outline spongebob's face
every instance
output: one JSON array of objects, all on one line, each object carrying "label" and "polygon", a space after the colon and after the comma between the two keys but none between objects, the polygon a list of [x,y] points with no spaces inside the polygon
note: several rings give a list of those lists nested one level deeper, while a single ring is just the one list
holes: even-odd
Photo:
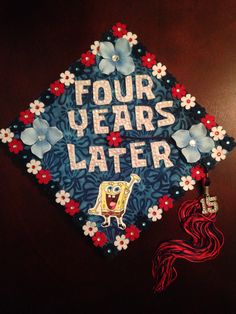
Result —
[{"label": "spongebob's face", "polygon": [[121,189],[122,188],[118,185],[112,186],[114,185],[109,185],[105,188],[106,196],[106,203],[108,208],[112,210],[114,210],[116,206],[120,195]]},{"label": "spongebob's face", "polygon": [[109,210],[122,210],[123,208],[124,202],[126,199],[128,191],[127,182],[121,181],[111,181],[109,182],[104,182],[101,184],[102,204],[102,209]]}]

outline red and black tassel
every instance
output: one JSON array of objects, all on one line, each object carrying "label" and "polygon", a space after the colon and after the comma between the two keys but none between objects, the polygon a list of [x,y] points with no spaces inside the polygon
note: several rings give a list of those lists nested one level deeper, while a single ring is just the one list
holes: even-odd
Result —
[{"label": "red and black tassel", "polygon": [[154,278],[154,291],[159,293],[165,290],[177,277],[177,272],[174,265],[176,259],[183,259],[192,262],[204,262],[215,258],[219,253],[224,243],[224,237],[221,231],[215,226],[216,218],[216,213],[218,210],[218,206],[216,198],[209,195],[209,188],[210,182],[207,176],[204,180],[204,195],[196,199],[185,201],[179,209],[178,216],[179,222],[183,229],[191,238],[189,241],[179,240],[172,240],[162,243],[157,249],[154,255],[152,265],[152,274]]}]

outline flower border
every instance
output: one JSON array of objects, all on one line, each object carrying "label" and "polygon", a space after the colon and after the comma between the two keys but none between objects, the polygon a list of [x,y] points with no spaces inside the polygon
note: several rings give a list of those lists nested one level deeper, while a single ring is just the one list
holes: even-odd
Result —
[{"label": "flower border", "polygon": [[[35,118],[40,116],[44,111],[44,106],[50,106],[56,98],[63,94],[69,86],[75,82],[75,78],[82,74],[85,69],[95,64],[97,54],[99,57],[99,41],[95,41],[87,52],[81,54],[81,58],[78,60],[63,73],[61,73],[59,79],[50,84],[49,88],[41,94],[39,98],[30,103],[28,108],[24,111],[20,112],[19,118],[12,123],[9,128],[0,130],[0,138],[2,142],[8,144],[9,151],[19,156],[25,165],[28,172],[34,175],[39,184],[46,187],[47,192],[55,196],[56,203],[60,203],[67,214],[73,217],[74,221],[82,227],[81,230],[87,233],[91,238],[95,246],[101,248],[106,255],[110,255],[127,249],[129,243],[138,238],[142,230],[146,229],[149,225],[151,221],[156,221],[162,218],[162,214],[173,207],[173,202],[184,194],[186,191],[194,189],[196,182],[201,180],[206,177],[206,172],[214,167],[217,161],[224,159],[226,154],[234,148],[235,144],[234,139],[226,134],[226,130],[223,130],[223,137],[216,134],[217,130],[222,130],[222,127],[217,124],[214,117],[206,113],[206,110],[196,102],[196,98],[186,91],[185,86],[179,83],[171,73],[167,71],[167,67],[160,62],[156,60],[156,56],[148,51],[137,39],[137,35],[127,30],[127,25],[120,23],[116,23],[107,33],[103,34],[101,41],[109,41],[113,43],[119,38],[125,38],[129,41],[132,48],[132,55],[140,60],[143,66],[147,68],[152,76],[159,80],[161,84],[167,88],[171,88],[172,97],[179,101],[179,106],[184,108],[197,122],[202,122],[207,129],[208,135],[213,138],[216,145],[211,157],[207,157],[199,163],[194,163],[189,173],[182,177],[176,186],[171,187],[168,194],[164,195],[158,199],[156,204],[147,209],[146,216],[142,216],[138,217],[136,223],[129,226],[123,232],[116,236],[114,243],[109,243],[104,233],[98,231],[96,223],[90,221],[85,213],[79,211],[79,203],[69,197],[66,191],[60,189],[59,185],[53,181],[49,169],[42,169],[40,160],[36,158],[24,145],[19,136],[15,136],[15,132],[21,132],[27,127],[31,126]],[[59,195],[64,193],[66,200],[59,201]],[[85,226],[93,225],[95,231],[87,230]],[[223,152],[224,157],[220,156],[213,158],[219,151]],[[39,166],[37,170],[31,167],[35,165]],[[156,211],[158,218],[151,214]],[[191,183],[188,187],[187,182]]]}]

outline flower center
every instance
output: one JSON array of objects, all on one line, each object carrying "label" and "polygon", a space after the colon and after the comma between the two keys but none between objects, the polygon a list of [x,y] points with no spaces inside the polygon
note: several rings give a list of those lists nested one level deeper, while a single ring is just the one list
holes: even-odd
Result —
[{"label": "flower center", "polygon": [[217,131],[216,130],[215,135],[219,135],[219,132]]},{"label": "flower center", "polygon": [[39,141],[41,141],[45,140],[45,135],[39,135],[38,138]]},{"label": "flower center", "polygon": [[188,179],[187,181],[186,179],[185,184],[188,185],[189,183]]},{"label": "flower center", "polygon": [[113,55],[112,57],[112,61],[117,62],[119,60],[119,56],[117,55]]},{"label": "flower center", "polygon": [[196,145],[196,141],[192,139],[191,141],[190,139],[189,145],[193,147],[197,146]]},{"label": "flower center", "polygon": [[122,241],[120,241],[120,245],[123,245],[125,243]]},{"label": "flower center", "polygon": [[190,99],[189,100],[188,98],[187,103],[190,103]]},{"label": "flower center", "polygon": [[217,156],[221,156],[221,153],[219,152],[218,151]]}]

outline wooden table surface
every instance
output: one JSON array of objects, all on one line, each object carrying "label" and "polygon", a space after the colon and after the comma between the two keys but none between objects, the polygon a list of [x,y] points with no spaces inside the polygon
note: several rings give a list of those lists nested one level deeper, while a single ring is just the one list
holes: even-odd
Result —
[{"label": "wooden table surface", "polygon": [[[0,313],[36,314],[81,313],[172,313],[201,314],[208,313],[231,314],[236,313],[235,299],[236,289],[236,245],[235,234],[236,212],[235,203],[236,197],[235,150],[212,173],[212,193],[218,195],[220,206],[217,225],[225,233],[225,245],[219,257],[210,263],[194,264],[180,261],[176,264],[179,275],[178,280],[163,295],[154,295],[152,291],[151,260],[155,248],[162,240],[184,237],[177,223],[177,204],[159,224],[154,224],[128,250],[110,261],[98,255],[93,246],[88,244],[66,216],[57,209],[29,178],[24,169],[20,169],[5,149],[1,147],[0,162],[1,193],[0,230]],[[16,4],[11,1],[1,2],[0,15],[0,81],[1,103],[0,126],[5,127],[62,72],[113,24],[119,21],[126,23],[129,29],[138,34],[142,41],[148,47],[206,108],[208,112],[216,116],[216,121],[224,126],[229,134],[236,138],[236,1],[196,1],[136,1],[78,1],[33,2],[27,5],[21,1]],[[193,198],[195,194],[188,193],[187,198]]]}]

